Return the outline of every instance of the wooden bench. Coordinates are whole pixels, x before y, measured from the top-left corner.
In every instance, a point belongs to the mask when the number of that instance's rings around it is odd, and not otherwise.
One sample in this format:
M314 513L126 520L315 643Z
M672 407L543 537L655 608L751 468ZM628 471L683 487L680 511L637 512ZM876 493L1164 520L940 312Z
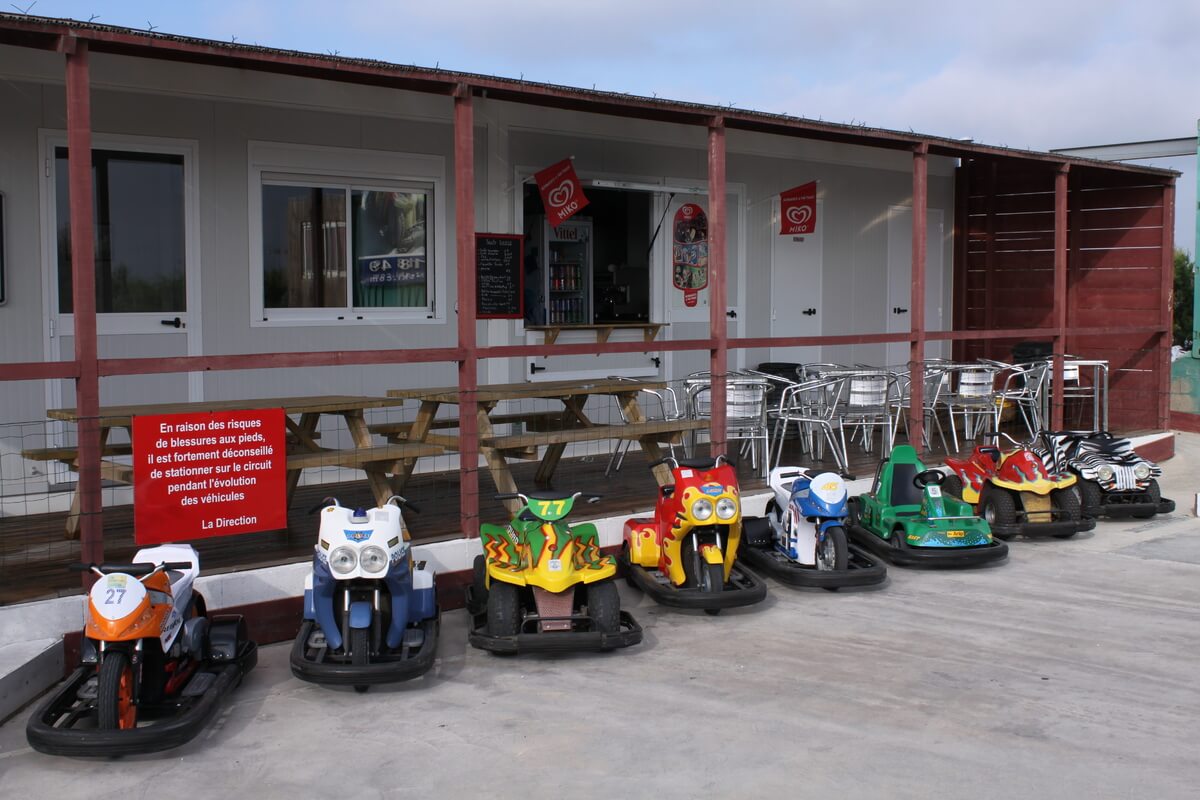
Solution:
M74 462L78 457L78 451L77 447L64 446L64 447L39 448L22 450L21 454L23 458L34 461L61 461L67 463ZM101 452L102 456L132 455L131 445L127 444L105 445Z
M415 443L399 443L364 448L337 450L332 449L313 452L288 454L286 463L288 471L311 468L333 466L362 469L368 466L375 467L383 467L383 472L395 472L394 465L399 462L424 456L444 454L444 449L438 445Z
M649 438L657 442L678 444L686 431L708 428L708 420L674 420L670 421L651 421L613 425L602 425L500 436L484 437L481 441L483 445L505 451L524 451L535 450L539 446L611 439L639 440Z
M553 430L555 425L562 430L562 411L546 411L489 415L489 422L494 426L509 424L524 423L527 431L538 431ZM372 433L383 435L391 441L402 441L406 439L414 423L410 422L388 422L369 425L368 430ZM448 429L460 427L458 417L436 419L429 425L433 429ZM434 441L429 436L426 441Z

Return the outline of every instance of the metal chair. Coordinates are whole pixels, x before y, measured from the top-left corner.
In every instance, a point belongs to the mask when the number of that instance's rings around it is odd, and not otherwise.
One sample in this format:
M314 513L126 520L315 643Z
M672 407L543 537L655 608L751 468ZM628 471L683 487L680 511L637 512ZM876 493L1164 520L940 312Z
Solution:
M846 431L847 426L857 430L865 451L870 453L873 447L874 428L879 428L881 435L881 447L884 455L890 453L892 444L892 426L891 407L899 398L896 374L885 370L846 370L839 373L827 371L826 375L844 378L832 420L838 429L844 458L848 458Z
M991 421L996 412L997 400L995 381L1000 368L994 364L982 363L955 365L952 373L957 379L954 390L944 396L943 403L947 409L956 453L960 446L955 417L957 411L962 415L964 438L975 439L985 420Z
M660 390L642 387L638 391L645 397L654 397L655 403L642 404L647 413L647 421L673 421L684 419L686 415L685 410L680 408L675 390L668 386ZM629 439L620 439L612 452L604 473L607 478L613 473L620 470L625 456L633 442ZM629 424L634 421L629 419L623 406L618 401L617 409L623 424ZM638 379L621 376L609 376L609 380L641 384ZM672 458L675 458L674 444L669 438L666 442ZM657 414L653 413L657 408Z
M770 450L774 455L772 462L778 468L789 426L794 424L804 453L815 460L822 460L824 445L828 445L841 472L845 474L849 471L845 455L833 433L833 415L837 408L837 400L844 382L842 378L817 379L795 383L782 389L777 406L773 412L774 420ZM818 432L822 438L815 437Z
M939 362L924 365L922 406L923 414L923 441L927 450L932 448L930 434L932 428L936 426L944 451L949 452L937 409L943 393L949 383L951 369ZM902 417L907 437L909 432L907 411L911 408L911 374L898 376L899 399L892 406L894 416L891 437L893 443Z
M1002 387L995 395L995 404L993 422L993 430L999 430L1002 412L1007 403L1012 403L1016 406L1029 433L1032 440L1044 426L1044 408L1046 383L1050 368L1050 362L1040 361L1025 366L1017 365L1007 365L1008 372Z
M771 389L771 381L760 377L736 373L732 373L725 378L726 442L740 441L739 455L749 452L752 468L761 470L764 477L767 473L768 460L769 434L767 423L767 397ZM686 380L689 415L695 419L711 419L712 395L711 376L696 374ZM695 441L707 432L702 429L697 431Z

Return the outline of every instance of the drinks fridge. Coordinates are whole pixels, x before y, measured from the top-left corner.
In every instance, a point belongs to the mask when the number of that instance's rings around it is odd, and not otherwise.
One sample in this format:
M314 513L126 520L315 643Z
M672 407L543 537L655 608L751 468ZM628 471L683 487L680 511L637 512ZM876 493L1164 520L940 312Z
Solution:
M592 223L590 219L570 220L552 227L542 218L542 231L544 262L544 279L543 296L546 300L546 322L551 325L592 324L593 320L592 295Z

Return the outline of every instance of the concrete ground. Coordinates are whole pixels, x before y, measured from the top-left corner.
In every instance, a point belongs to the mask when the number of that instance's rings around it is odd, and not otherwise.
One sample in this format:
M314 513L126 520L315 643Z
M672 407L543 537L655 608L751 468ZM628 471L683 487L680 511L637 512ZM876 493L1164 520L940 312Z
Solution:
M6 797L206 796L276 798L489 796L503 798L822 796L842 798L1195 798L1200 790L1200 692L1194 675L1200 652L1200 521L1190 514L1200 453L1200 436L1180 436L1178 457L1165 465L1164 494L1176 498L1181 511L1149 521L1100 522L1096 530L1067 541L1015 540L1008 563L988 569L935 572L894 569L880 590L855 592L796 591L773 583L766 603L716 617L661 609L625 586L621 596L647 631L643 645L605 655L499 658L467 647L464 611L444 615L439 662L429 676L412 683L362 694L304 684L290 676L285 643L261 649L259 664L209 728L188 746L164 754L112 761L53 758L30 751L24 738L25 711L0 728L0 784Z

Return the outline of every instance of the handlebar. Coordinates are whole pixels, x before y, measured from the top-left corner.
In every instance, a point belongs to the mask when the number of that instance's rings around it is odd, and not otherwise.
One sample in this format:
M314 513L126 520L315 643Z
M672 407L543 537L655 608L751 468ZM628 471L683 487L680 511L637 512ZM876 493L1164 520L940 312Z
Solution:
M527 506L530 501L530 496L524 494L519 492L513 493L501 493L494 495L494 499L499 500L519 500ZM594 504L604 496L596 493L587 493L580 491L568 496L573 500L582 498L590 504ZM552 499L559 499L567 497L567 495L563 495ZM534 497L534 499L543 499Z
M193 566L191 562L165 562L158 564L148 562L128 563L87 563L77 562L68 566L69 571L86 572L91 571L103 576L112 573L122 573L137 577L146 577L159 571L172 569L179 570L189 569Z

